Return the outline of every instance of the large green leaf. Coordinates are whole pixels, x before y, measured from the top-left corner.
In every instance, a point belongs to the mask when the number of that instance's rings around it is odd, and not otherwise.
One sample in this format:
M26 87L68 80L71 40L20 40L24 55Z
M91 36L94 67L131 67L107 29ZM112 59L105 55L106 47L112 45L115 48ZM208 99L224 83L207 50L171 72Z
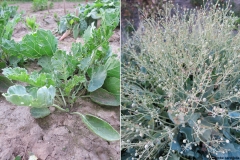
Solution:
M39 58L43 56L52 56L55 52L57 48L57 40L53 34L52 35L51 31L47 31L40 29L41 30L37 30L37 32L27 35L23 37L21 45L22 49L21 54L22 54L27 58Z
M105 65L106 71L107 69L107 76L111 77L115 77L120 79L120 61L118 59L111 57L110 57L107 61Z
M7 90L12 84L13 86L13 84L9 79L5 77L0 75L0 92L2 93L7 92Z
M40 73L40 74L36 72L32 72L30 75L28 74L26 69L24 68L16 67L14 68L7 68L3 69L3 74L8 78L12 80L15 80L28 83L29 84L37 87L41 87L47 85L45 86L55 85L54 77L51 74L47 73Z
M47 116L51 113L49 109L47 108L31 108L30 111L31 115L35 118L42 118Z
M95 70L93 71L90 82L88 86L88 91L91 92L95 91L96 90L102 86L103 85L107 75L107 72L103 66L102 66L100 67L99 67Z
M113 77L110 77L106 78L106 79L104 83L103 88L107 90L107 91L116 95L120 95L120 79Z
M92 100L93 101L99 104L109 106L118 106L120 105L120 101L119 96L117 96L113 94L110 93L104 89L100 88L99 89L95 91L90 93L90 97Z
M31 88L28 93L26 89L24 86L19 85L15 85L8 88L7 93L2 94L6 99L8 101L16 105L21 106L25 106L41 108L48 107L52 105L54 101L55 93L56 92L54 87L52 86L51 86L48 88L45 86L38 89L39 88Z
M120 135L119 134L110 124L103 120L95 116L89 114L85 115L81 114L77 112L74 112L74 114L79 114L82 120L89 129L94 133L100 137L108 141L116 141L120 139Z

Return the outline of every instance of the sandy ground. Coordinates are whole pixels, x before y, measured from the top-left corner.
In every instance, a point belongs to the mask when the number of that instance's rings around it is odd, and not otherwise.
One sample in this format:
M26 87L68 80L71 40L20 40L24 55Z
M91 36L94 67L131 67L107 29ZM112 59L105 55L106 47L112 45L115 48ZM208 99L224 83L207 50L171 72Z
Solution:
M110 143L98 137L89 131L81 121L80 117L76 115L71 115L66 113L62 113L56 110L48 117L41 119L35 119L31 117L29 108L15 106L9 103L0 94L0 160L13 160L18 155L22 156L22 160L27 160L30 155L36 155L41 160L116 160L120 159L120 146L119 141ZM85 98L86 99L79 99L73 110L78 111L82 113L95 115L109 122L115 129L119 131L120 125L120 116L119 107L102 107ZM63 3L55 2L54 4L54 8L47 11L31 12L31 3L25 3L19 4L19 12L24 11L24 16L36 16L39 28L47 29L52 31L58 39L62 36L56 33L57 23L54 19L54 14L57 14L59 18L64 15L63 7ZM17 41L20 41L24 35L30 32L22 22L17 25L12 38ZM120 31L116 29L115 33L111 39L111 43L114 53L120 54ZM82 41L81 37L76 40L70 36L59 42L59 48L69 51L73 42ZM77 3L67 2L66 7L67 11L73 12Z

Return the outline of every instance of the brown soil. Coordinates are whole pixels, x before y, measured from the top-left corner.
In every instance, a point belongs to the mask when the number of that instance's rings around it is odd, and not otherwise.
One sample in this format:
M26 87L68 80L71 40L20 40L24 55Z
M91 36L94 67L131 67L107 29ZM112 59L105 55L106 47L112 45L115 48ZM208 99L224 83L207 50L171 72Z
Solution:
M119 141L115 142L108 142L91 133L82 122L79 116L60 112L57 110L52 110L53 113L48 117L41 119L35 119L31 117L29 108L16 106L9 103L0 95L0 157L1 160L13 160L18 155L22 156L22 160L27 160L30 155L35 155L40 160L116 160L120 159L120 146ZM73 110L78 111L82 113L95 115L103 119L108 122L118 131L120 130L120 116L119 107L102 107L85 98L86 99L79 99ZM31 9L32 3L27 3L17 4L19 7L18 12L25 11L23 17L35 15L40 28L51 30L58 38L62 35L56 34L57 23L54 19L54 12L60 17L64 15L63 7L63 3L55 2L54 4L54 8L47 11L32 12ZM30 32L22 22L17 25L12 38L17 41L21 40L23 36ZM114 52L120 55L120 33L117 29L110 42ZM82 41L81 37L76 40L69 36L58 44L59 48L69 51L73 42ZM66 11L73 12L77 3L66 2Z

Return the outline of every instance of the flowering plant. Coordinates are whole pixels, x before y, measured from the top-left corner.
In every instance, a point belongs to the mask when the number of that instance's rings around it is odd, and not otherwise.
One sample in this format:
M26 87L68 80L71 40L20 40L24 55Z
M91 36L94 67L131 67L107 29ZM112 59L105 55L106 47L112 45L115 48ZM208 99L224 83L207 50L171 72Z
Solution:
M235 18L228 7L222 9L216 5L207 8L203 8L199 10L186 10L182 13L168 6L164 8L165 16L158 21L147 19L141 24L141 29L135 32L134 36L126 45L122 47L122 111L122 149L124 158L141 159L185 159L207 159L219 157L240 157L239 149L240 149L240 69L240 38L239 33L235 34L233 32Z

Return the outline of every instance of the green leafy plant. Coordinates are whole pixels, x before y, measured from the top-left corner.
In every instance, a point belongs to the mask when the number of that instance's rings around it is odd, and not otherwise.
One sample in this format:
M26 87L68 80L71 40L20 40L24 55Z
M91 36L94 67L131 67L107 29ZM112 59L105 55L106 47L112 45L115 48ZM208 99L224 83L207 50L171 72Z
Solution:
M80 43L73 43L71 51L68 55L64 50L57 50L57 41L50 31L40 30L24 36L22 41L18 43L13 42L19 45L20 47L18 55L23 55L22 59L36 59L41 67L41 71L28 72L25 68L15 67L9 67L2 69L4 76L13 81L25 82L26 86L20 85L14 85L8 88L7 92L3 94L7 101L19 106L29 106L31 114L34 118L42 118L48 116L50 113L49 107L53 106L64 112L72 114L76 114L80 116L82 120L88 127L92 131L99 136L109 141L118 140L120 137L117 131L112 128L107 122L99 118L89 114L84 115L84 114L77 112L72 112L72 108L76 100L81 96L90 97L95 102L103 105L120 106L120 61L111 53L108 40L112 35L118 23L111 17L118 13L114 13L111 15L106 15L103 19L103 25L96 30L93 24L87 28L84 34L84 46ZM10 51L12 48L5 45L6 51ZM90 95L85 95L87 91Z
M33 32L24 36L20 42L15 42L14 40L2 39L1 48L3 52L3 60L7 63L5 64L10 64L11 66L16 67L19 62L29 59L37 59L43 56L52 56L53 54L57 49L57 40L50 31L40 29L35 32Z
M26 17L26 23L25 23L28 28L32 31L36 31L38 27L37 23L36 22L36 17Z
M84 31L94 22L94 25L97 26L97 22L101 22L100 21L105 15L111 15L111 13L116 13L117 17L111 17L116 21L118 21L119 17L120 9L120 1L118 0L96 0L95 2L90 4L84 5L80 5L75 14L68 14L60 19L59 25L58 28L60 34L64 33L67 30L72 30L74 38L76 38L80 35L83 35Z
M33 10L34 11L45 10L49 8L53 8L53 2L50 2L48 5L48 0L33 0L33 8L32 6Z
M4 42L12 40L11 39L14 28L16 25L21 19L21 14L15 15L18 8L19 7L9 6L5 3L4 2L2 6L0 6L0 63L4 63L7 64L11 63L11 62L14 58L9 55L4 51L3 44Z
M239 151L240 147L240 138L239 129L240 112L239 108L240 104L240 76L239 72L240 64L239 44L240 40L239 34L233 34L234 23L237 18L233 14L228 7L221 9L216 5L206 9L192 10L188 10L181 14L167 4L164 9L166 14L160 21L156 22L152 19L146 19L141 23L141 27L122 49L122 73L121 120L122 156L123 159L193 159L216 159L216 157L240 157Z

